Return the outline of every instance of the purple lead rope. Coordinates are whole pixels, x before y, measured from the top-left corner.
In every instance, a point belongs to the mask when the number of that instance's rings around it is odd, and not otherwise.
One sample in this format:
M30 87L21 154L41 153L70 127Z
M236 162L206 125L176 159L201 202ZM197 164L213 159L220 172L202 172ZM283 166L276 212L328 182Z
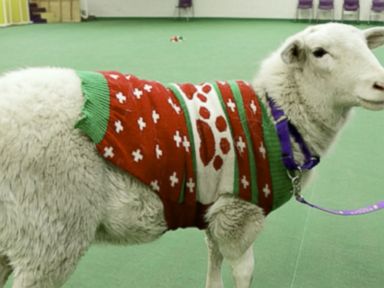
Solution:
M353 210L334 210L321 207L311 203L305 200L300 194L296 194L295 197L298 202L302 203L311 207L334 215L347 216L354 216L366 214L370 213L375 212L378 210L384 209L384 201L381 201L373 205L371 205L366 207Z
M324 208L309 202L301 195L301 175L303 170L310 170L319 163L320 159L317 155L312 155L309 148L307 147L303 138L295 126L291 123L290 123L283 110L277 106L271 98L267 96L268 103L270 107L272 115L275 121L275 125L282 149L282 159L284 164L288 170L288 175L291 180L293 187L292 193L297 201L308 206L330 214L342 216L351 216L362 215L378 211L379 210L384 209L384 201L381 201L373 205L353 210L336 210ZM295 140L304 156L304 163L300 165L294 159L291 141L291 137ZM295 171L295 176L291 176L290 171Z

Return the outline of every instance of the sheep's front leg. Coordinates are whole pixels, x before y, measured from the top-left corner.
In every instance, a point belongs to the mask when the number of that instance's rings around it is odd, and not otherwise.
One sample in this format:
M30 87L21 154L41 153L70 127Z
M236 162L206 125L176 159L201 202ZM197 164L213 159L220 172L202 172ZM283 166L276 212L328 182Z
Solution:
M212 205L207 214L208 225L207 232L208 245L210 253L209 259L207 283L207 288L213 288L222 287L222 283L220 277L220 267L223 258L228 261L232 268L232 272L236 288L250 288L253 275L254 266L253 249L253 243L261 229L264 218L262 210L254 204L249 203L227 194L222 196Z
M254 266L254 261L253 248L252 246L248 248L248 249L244 254L237 259L228 259L229 262L232 268L232 274L234 279L235 285L236 288L247 288L251 287L251 284L253 276Z
M206 288L222 288L223 284L221 276L221 268L223 260L223 257L221 253L217 244L213 240L208 231L206 233L206 242L208 250L208 266L206 282Z

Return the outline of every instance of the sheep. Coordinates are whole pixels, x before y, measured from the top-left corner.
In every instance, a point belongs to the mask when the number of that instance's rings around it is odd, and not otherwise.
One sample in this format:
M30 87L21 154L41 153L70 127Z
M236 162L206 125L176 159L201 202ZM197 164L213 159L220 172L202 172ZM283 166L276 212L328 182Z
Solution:
M118 244L136 244L149 242L158 239L167 229L163 204L158 196L149 187L115 166L108 163L97 154L94 143L75 126L81 116L84 100L80 78L74 70L61 68L30 68L6 74L0 78L0 155L2 164L0 170L0 288L4 286L10 274L14 273L14 288L54 288L62 286L74 270L80 258L92 243L103 242ZM351 108L359 106L371 110L380 110L384 108L384 70L370 50L384 44L384 28L373 28L362 31L349 25L330 23L310 27L288 39L280 48L264 61L252 87L267 107L267 96L284 110L290 122L296 126L312 153L321 156L328 150L340 130L348 118ZM254 268L253 243L262 229L264 217L262 210L258 206L235 197L228 191L219 191L219 196L209 208L205 216L207 223L205 231L208 250L208 271L206 281L206 288L223 288L220 272L222 261L227 260L231 266L236 288L250 287ZM303 162L303 155L294 144L294 156L298 162ZM304 183L312 172L304 171Z

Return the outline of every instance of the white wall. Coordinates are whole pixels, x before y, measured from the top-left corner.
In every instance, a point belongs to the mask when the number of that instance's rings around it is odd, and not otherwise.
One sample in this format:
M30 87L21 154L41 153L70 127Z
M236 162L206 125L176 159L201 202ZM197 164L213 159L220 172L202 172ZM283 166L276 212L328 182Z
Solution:
M295 17L297 0L194 0L194 7L195 17L213 17L246 18L264 18L291 19ZM88 0L89 14L101 17L171 17L176 15L175 7L178 0ZM360 0L361 12L361 20L367 20L369 16L370 7L372 0ZM336 19L341 19L341 14L343 0L334 0L335 6ZM314 0L316 7L319 0Z

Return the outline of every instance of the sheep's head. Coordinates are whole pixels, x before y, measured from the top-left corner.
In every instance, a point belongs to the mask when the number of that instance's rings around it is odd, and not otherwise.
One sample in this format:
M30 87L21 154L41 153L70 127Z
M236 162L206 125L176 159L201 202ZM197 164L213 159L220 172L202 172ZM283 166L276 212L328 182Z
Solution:
M373 110L384 109L384 69L370 50L384 44L384 28L373 28L365 30L360 30L352 26L341 24L329 23L310 27L288 39L281 51L281 57L285 64L295 72L296 77L303 79L301 84L312 86L306 90L317 89L323 93L322 98L329 103L343 107L361 106Z

